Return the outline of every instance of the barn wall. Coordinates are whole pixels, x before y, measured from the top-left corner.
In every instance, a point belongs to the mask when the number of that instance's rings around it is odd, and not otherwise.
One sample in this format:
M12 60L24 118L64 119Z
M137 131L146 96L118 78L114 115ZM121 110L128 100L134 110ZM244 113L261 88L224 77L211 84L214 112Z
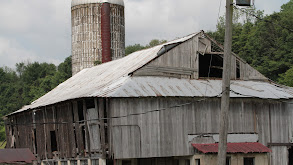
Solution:
M184 156L193 154L193 149L188 141L188 135L192 135L218 133L220 105L220 98L208 99L204 101L198 102L196 98L141 98L123 99L117 98L110 101L110 112L112 117L121 116L136 113L144 113L151 110L155 110L191 102L192 104L144 114L114 119L111 122L112 143L111 147L115 158L154 157ZM229 133L257 133L259 136L259 142L265 145L270 142L273 143L289 143L289 126L284 124L288 119L288 110L284 104L279 102L253 99L232 99L229 115Z
M99 118L98 111L104 111L104 107L95 107L94 99L90 99L91 103L88 108L85 101L71 101L51 106L46 107L32 111L28 111L18 114L10 116L6 121L7 148L29 148L37 156L39 160L50 159L65 159L89 157L92 153L96 157L101 156L100 127L100 123L97 119Z

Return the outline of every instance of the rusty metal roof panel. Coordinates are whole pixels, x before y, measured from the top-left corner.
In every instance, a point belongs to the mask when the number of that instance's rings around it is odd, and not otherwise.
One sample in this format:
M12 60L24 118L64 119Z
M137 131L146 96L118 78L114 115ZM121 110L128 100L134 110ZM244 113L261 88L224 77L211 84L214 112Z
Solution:
M0 163L31 163L36 159L32 152L28 149L0 149Z
M227 153L246 153L244 154L251 153L267 153L272 152L270 149L260 143L256 142L248 142L246 143L227 143ZM213 143L211 144L192 144L193 148L194 147L201 152L206 154L207 153L218 153L218 143Z

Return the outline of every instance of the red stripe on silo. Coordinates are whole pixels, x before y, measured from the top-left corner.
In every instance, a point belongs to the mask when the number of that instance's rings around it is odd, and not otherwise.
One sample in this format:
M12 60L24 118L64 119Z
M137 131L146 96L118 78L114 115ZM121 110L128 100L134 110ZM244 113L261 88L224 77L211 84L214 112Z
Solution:
M102 63L108 62L112 60L111 45L111 32L110 15L110 4L108 3L104 3L102 4L101 13L101 27L102 51Z

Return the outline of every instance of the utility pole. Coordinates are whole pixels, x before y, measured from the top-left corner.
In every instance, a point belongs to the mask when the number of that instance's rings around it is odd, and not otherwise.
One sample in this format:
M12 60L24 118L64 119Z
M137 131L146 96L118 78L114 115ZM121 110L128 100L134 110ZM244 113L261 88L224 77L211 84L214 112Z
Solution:
M227 148L228 120L228 115L230 99L230 85L231 69L232 39L232 28L233 6L233 0L226 0L226 21L225 30L224 51L224 61L223 65L222 84L222 95L221 102L220 123L219 137L218 158L218 165L225 165L226 163Z

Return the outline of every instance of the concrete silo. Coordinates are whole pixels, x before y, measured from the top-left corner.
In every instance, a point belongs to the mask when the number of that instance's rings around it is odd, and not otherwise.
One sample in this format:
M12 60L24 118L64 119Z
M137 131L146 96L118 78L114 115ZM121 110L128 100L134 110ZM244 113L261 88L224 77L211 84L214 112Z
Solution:
M106 62L120 58L125 55L125 30L124 7L124 0L72 0L71 8L72 26L72 71L73 75L85 68L93 67L95 63Z

